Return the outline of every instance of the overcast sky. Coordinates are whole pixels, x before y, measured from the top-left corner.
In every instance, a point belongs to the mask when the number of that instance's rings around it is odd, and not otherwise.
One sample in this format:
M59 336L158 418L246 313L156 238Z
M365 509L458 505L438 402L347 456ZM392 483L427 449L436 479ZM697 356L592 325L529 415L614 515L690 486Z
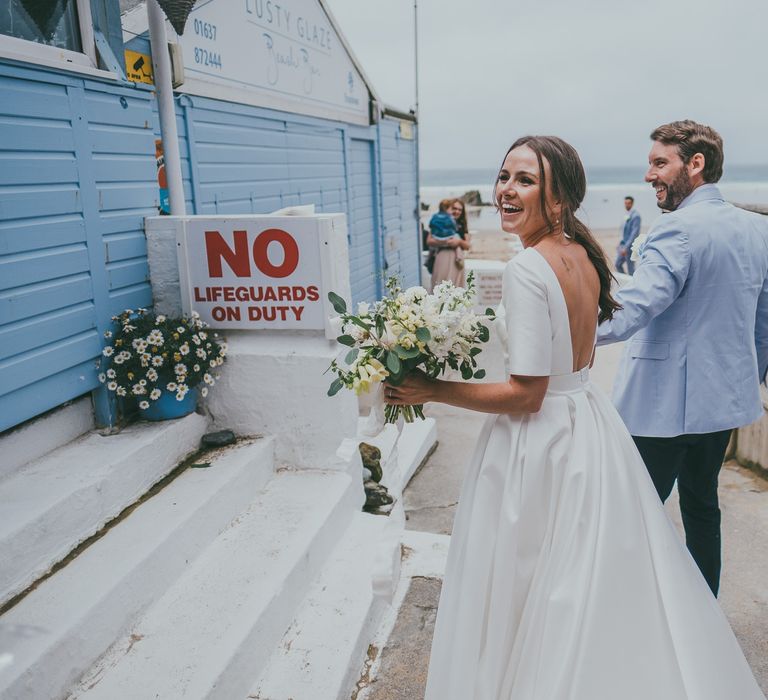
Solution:
M511 141L525 133L552 133L573 143L588 166L630 166L647 161L650 130L664 122L688 117L713 125L725 139L726 163L768 164L768 2L762 0L527 0L419 0L419 100L422 168L495 168ZM407 111L414 105L414 45L413 0L326 0L361 65L385 104Z

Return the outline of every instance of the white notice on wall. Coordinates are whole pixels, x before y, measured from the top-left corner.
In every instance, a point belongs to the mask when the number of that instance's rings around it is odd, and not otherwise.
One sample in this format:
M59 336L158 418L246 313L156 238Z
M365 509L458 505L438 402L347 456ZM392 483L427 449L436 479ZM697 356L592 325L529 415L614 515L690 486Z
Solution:
M345 295L349 288L337 274L333 258L339 243L346 244L342 215L321 215L313 217L193 217L183 220L177 236L182 303L185 313L195 311L214 328L329 330L329 318L332 313L327 300L328 290Z
M314 0L209 0L198 4L192 9L183 35L179 38L183 51L186 81L181 89L186 92L365 124L369 121L368 89L319 2Z

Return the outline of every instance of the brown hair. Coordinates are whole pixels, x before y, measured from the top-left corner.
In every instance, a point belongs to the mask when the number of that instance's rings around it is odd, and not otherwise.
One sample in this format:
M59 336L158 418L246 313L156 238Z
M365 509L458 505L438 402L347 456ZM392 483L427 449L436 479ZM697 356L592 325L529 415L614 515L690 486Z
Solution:
M723 142L720 136L713 128L698 123L692 120L679 120L658 127L650 135L650 139L669 145L675 145L683 162L687 165L697 152L704 156L705 163L702 175L705 182L710 183L718 182L722 175L723 169Z
M468 231L468 225L466 209L466 205L462 198L456 198L451 201L451 207L458 202L462 208L462 212L456 221L458 232L461 238L465 238Z
M538 160L540 181L540 203L541 211L550 233L554 232L554 227L548 215L546 203L547 183L543 160L549 162L552 180L550 190L554 196L561 204L561 216L563 231L568 233L578 243L583 246L598 275L600 284L599 307L599 322L611 319L615 311L623 307L611 296L611 283L614 278L602 248L598 243L587 226L576 217L575 213L581 204L586 192L586 178L583 166L575 149L562 139L552 136L525 136L514 142L503 159L515 148L526 146L533 150ZM498 193L495 202L500 206Z
M440 201L439 204L439 212L445 212L450 208L453 203L454 199L447 198Z

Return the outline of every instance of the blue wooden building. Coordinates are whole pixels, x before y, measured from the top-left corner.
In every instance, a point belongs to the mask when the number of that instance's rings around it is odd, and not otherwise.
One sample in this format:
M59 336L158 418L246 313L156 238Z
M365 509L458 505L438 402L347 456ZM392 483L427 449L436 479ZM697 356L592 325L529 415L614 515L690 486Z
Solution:
M64 0L30 14L22 0L10 0L8 11L0 14L0 432L91 391L99 423L109 422L106 398L99 388L96 364L111 316L125 309L152 305L143 220L160 206L155 141L160 138L154 91L150 78L145 6L139 2L121 12L118 0ZM176 112L188 214L267 213L288 205L314 203L318 211L348 214L352 293L356 302L381 296L384 274L399 274L407 285L419 283L420 254L416 125L412 117L383 107L321 0L287 0L280 5L258 0L210 0L193 10L182 38L170 33L180 50Z

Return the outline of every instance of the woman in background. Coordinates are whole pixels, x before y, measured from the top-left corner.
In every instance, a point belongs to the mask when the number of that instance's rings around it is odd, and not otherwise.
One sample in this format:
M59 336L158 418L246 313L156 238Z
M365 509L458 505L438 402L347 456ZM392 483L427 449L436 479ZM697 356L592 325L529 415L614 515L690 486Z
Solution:
M465 204L460 198L457 198L452 201L449 212L456 222L456 227L459 235L464 241L469 241L469 235L467 216Z
M432 265L432 288L444 281L450 281L456 286L464 287L465 283L464 260L464 252L471 247L466 237L466 214L461 200L452 199L445 199L440 202L438 213L434 215L430 221L430 232L427 238L427 245L434 250L434 259ZM454 217L454 210L461 220ZM456 206L457 201L461 210Z

